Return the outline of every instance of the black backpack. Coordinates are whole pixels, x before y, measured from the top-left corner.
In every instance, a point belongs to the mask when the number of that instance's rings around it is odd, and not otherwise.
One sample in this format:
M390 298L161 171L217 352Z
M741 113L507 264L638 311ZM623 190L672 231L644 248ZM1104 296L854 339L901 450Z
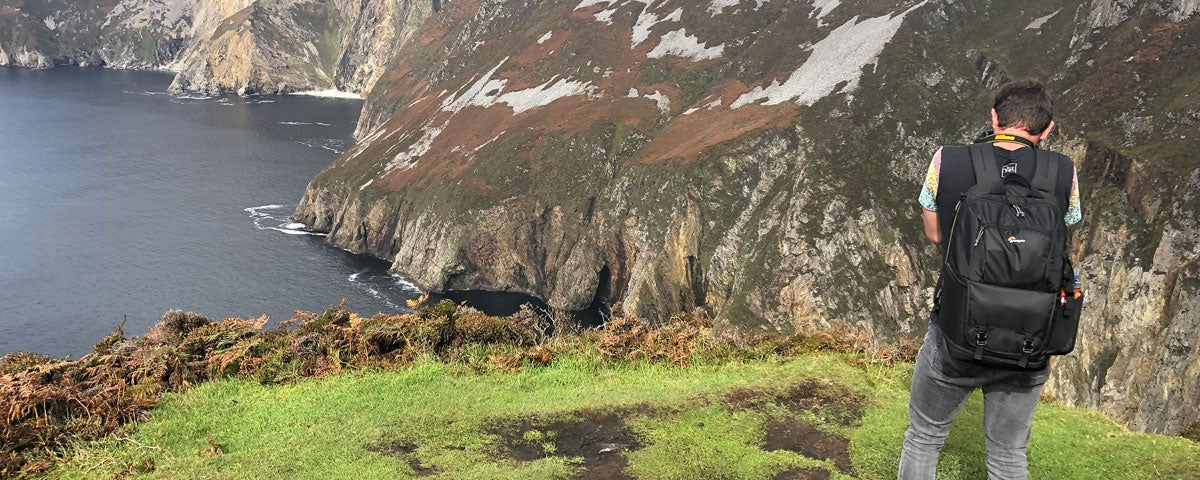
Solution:
M1063 208L1054 192L1060 162L1049 153L1034 148L1036 164L1032 182L1013 172L1001 178L991 143L983 143L965 147L974 168L976 183L961 196L956 206L947 244L936 301L938 324L943 330L952 357L991 367L1034 370L1044 368L1050 356L1066 354L1074 349L1082 297L1077 296L1072 284L1074 273L1066 251L1067 239Z

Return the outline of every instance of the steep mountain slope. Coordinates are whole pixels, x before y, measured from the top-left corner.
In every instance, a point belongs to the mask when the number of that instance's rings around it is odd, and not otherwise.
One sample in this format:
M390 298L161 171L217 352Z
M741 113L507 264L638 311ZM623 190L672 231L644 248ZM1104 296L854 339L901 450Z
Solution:
M884 340L923 331L939 258L920 233L915 195L930 155L939 144L963 142L986 124L989 90L1010 77L1040 76L1057 92L1060 133L1051 145L1077 159L1084 197L1085 222L1074 231L1072 245L1091 298L1078 353L1059 362L1050 394L1075 404L1095 407L1138 430L1177 431L1197 421L1200 357L1191 335L1198 330L1200 170L1188 154L1200 120L1200 16L1196 2L1019 2L1001 7L963 3L646 0L521 2L484 0L450 3L427 21L370 94L357 132L362 141L314 179L295 217L328 233L330 243L393 260L395 269L427 288L519 291L543 298L559 309L581 308L597 300L623 303L625 310L654 318L697 307L711 309L728 328L748 334L845 324Z

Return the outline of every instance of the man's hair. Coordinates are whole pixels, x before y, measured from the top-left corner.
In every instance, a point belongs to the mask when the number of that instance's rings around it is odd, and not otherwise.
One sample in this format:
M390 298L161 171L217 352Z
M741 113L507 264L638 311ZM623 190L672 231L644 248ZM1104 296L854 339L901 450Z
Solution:
M1023 129L1032 135L1039 135L1047 128L1052 118L1053 102L1045 87L1041 82L1031 79L1010 82L1001 86L995 94L993 106L997 113L999 126L1003 128L1014 127Z

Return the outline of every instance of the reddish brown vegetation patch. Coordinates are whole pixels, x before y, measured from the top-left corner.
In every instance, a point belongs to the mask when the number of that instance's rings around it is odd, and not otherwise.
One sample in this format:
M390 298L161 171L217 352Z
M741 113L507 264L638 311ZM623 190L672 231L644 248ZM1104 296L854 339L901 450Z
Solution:
M735 110L730 110L726 107L720 107L710 110L703 108L691 114L678 116L672 121L667 130L654 139L641 153L641 161L648 163L656 163L675 158L690 160L708 148L740 138L754 131L769 129L783 128L789 125L795 116L796 108L794 104L786 103L768 107L756 105L747 105Z
M540 44L535 41L525 50L514 58L514 63L527 67L534 67L537 62L549 56L553 52L557 51L571 36L570 31L562 30L553 30L551 37Z
M686 366L699 344L703 332L713 327L712 320L703 310L698 309L692 314L675 316L666 324L660 327L651 327L645 320L629 317L622 317L614 319L608 323L596 342L596 348L605 356L629 360L664 360L679 366Z

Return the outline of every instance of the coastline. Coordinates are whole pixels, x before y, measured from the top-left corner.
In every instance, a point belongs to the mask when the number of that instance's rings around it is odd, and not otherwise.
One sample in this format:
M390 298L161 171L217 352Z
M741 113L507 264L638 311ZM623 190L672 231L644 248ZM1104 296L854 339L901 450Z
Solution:
M288 93L284 95L308 96L312 97L329 98L346 99L363 100L364 98L360 94L332 89L328 89L326 90L321 90L299 91Z

